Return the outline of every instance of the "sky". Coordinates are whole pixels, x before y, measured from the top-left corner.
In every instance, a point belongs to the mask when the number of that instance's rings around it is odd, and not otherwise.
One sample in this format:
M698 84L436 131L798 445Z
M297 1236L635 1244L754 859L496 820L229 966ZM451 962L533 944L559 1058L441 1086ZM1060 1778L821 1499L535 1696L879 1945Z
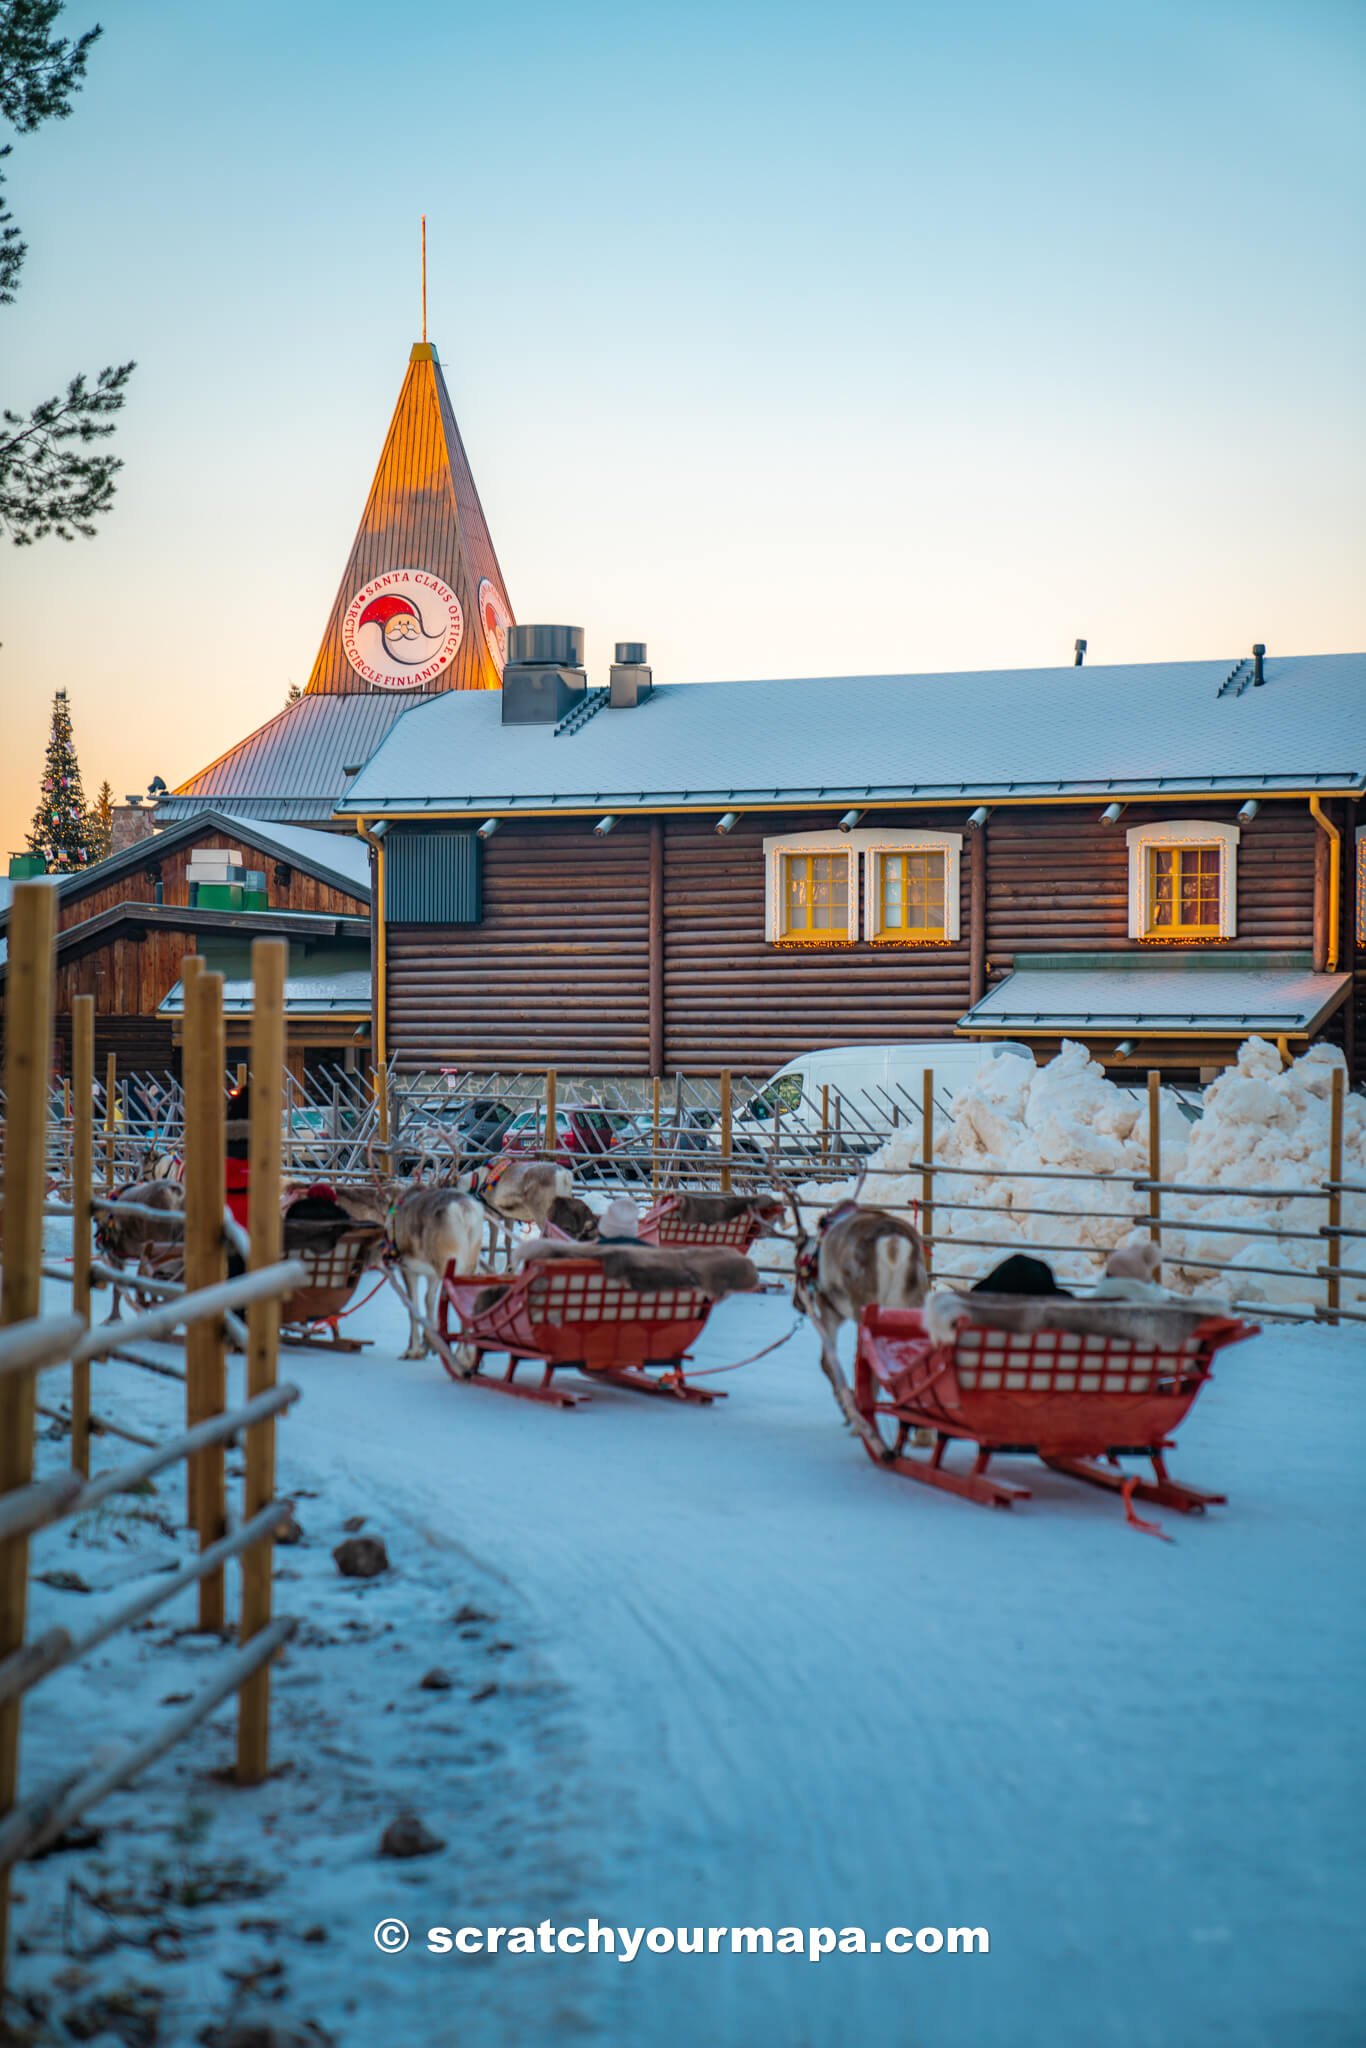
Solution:
M54 689L68 688L87 794L180 782L283 706L290 682L306 682L419 323L419 216L429 216L429 319L517 616L585 625L591 678L601 682L616 638L645 639L658 680L930 670L1068 662L1078 634L1100 662L1365 646L1366 8L1324 0L1079 4L697 0L685 6L413 0L400 12L344 0L240 0L231 8L70 1L63 28L106 27L70 118L15 141L7 190L31 250L16 305L0 309L0 403L22 411L79 371L137 359L116 445L126 467L96 539L0 547L0 851L21 847L36 797Z

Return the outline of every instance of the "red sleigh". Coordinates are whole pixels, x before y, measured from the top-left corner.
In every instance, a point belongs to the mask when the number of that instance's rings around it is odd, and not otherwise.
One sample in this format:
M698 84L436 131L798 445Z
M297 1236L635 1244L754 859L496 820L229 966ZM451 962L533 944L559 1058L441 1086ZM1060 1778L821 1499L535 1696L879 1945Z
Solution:
M726 1247L746 1254L756 1240L772 1228L750 1210L720 1222L687 1219L680 1213L684 1205L678 1196L664 1196L642 1214L638 1228L640 1241L666 1248Z
M556 1373L567 1369L634 1391L706 1404L725 1395L689 1384L684 1374L685 1356L704 1328L713 1302L700 1291L678 1287L643 1293L609 1277L594 1259L531 1260L514 1276L461 1276L449 1268L441 1290L438 1318L439 1350L444 1366L455 1380L563 1407L574 1407L581 1397L552 1385ZM517 1380L518 1366L527 1360L543 1366L540 1382ZM506 1354L507 1365L500 1377L483 1371L483 1361L490 1354Z
M1134 1497L1194 1514L1227 1498L1172 1480L1163 1461L1173 1435L1211 1373L1213 1355L1224 1346L1257 1334L1256 1328L1224 1315L1197 1316L1182 1308L1154 1309L1137 1318L1116 1305L1107 1317L1083 1302L1049 1304L1047 1328L1008 1327L1015 1310L999 1302L959 1322L950 1340L936 1344L927 1333L921 1310L866 1310L859 1330L855 1393L858 1409L881 1437L890 1470L985 1504L1007 1508L1030 1491L988 1475L988 1465L998 1452L1032 1453L1053 1469L1122 1493L1130 1521ZM944 1456L955 1440L975 1445L976 1457L967 1470L947 1467ZM927 1456L906 1455L912 1432L930 1431L935 1441ZM1126 1474L1118 1461L1128 1455L1149 1459L1153 1477Z

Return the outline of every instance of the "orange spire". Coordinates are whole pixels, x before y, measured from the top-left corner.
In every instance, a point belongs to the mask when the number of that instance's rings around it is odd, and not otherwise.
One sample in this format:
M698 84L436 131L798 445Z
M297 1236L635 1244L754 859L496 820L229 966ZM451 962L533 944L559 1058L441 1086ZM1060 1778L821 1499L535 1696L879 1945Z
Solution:
M423 219L423 341L415 345L357 532L310 677L307 693L499 688L507 628L513 621L505 586L434 346L425 340L425 215Z

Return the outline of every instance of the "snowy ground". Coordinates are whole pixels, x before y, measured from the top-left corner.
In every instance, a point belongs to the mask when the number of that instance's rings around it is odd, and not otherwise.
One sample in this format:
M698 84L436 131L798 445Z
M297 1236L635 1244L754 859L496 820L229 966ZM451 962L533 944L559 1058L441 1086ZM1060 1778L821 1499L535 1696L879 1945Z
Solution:
M706 1412L603 1390L566 1414L451 1385L435 1365L401 1362L398 1304L386 1293L351 1324L377 1345L356 1358L288 1355L305 1400L281 1428L281 1490L296 1494L305 1541L281 1552L277 1605L308 1624L276 1675L275 1780L243 1794L212 1775L231 1755L231 1712L94 1815L104 1840L19 1871L17 1990L43 2002L33 2040L65 2040L58 2017L110 2022L100 2040L183 2042L272 1996L277 2021L313 2021L344 2048L593 2042L834 2048L880 2040L933 2048L1130 2048L1153 2041L1328 2048L1361 2040L1360 1918L1361 1472L1366 1344L1359 1333L1279 1329L1227 1355L1183 1431L1173 1468L1232 1497L1200 1522L1165 1515L1171 1545L1126 1529L1116 1501L1033 1467L1031 1502L998 1514L876 1472L840 1428L807 1335L725 1382L731 1398ZM461 1959L425 1951L426 1926L587 1921L625 1925L986 1926L991 1956L652 1956ZM36 1693L25 1724L24 1784L35 1787L82 1748L152 1719L215 1655L185 1602ZM77 1624L182 1548L169 1476L156 1495L38 1539L36 1570L79 1572L92 1593L37 1587L32 1625ZM715 1314L698 1363L744 1356L788 1326L785 1299L728 1301ZM124 1367L101 1368L97 1405L143 1427L170 1425L179 1389ZM329 1553L353 1514L387 1542L393 1571L365 1585L339 1578ZM439 1855L403 1864L376 1857L380 1829L406 1803L448 1844ZM406 1954L380 1955L370 1931L387 1914L416 1930ZM140 2035L127 2015L152 1993L161 2030ZM450 1691L418 1686L432 1665L450 1673Z

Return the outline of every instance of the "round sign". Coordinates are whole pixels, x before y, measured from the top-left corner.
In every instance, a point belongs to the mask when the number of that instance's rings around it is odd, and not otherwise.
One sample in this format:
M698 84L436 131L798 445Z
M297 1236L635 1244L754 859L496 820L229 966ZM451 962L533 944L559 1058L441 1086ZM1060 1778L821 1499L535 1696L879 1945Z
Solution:
M423 688L449 666L461 643L464 626L463 612L455 592L443 580L423 570L404 568L381 573L356 592L348 605L343 620L343 649L352 667L372 686L387 689Z
M510 610L498 587L489 578L483 578L478 586L477 605L485 642L494 665L501 676L505 666L507 645L507 633L512 622Z

